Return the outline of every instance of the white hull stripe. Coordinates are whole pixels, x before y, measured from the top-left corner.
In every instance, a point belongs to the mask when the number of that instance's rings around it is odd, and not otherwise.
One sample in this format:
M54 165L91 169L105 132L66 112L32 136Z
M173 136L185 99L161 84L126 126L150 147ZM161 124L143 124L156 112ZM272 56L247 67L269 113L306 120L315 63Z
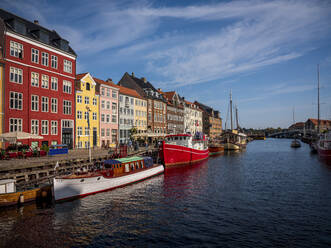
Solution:
M10 62L15 63L20 65L25 66L39 70L45 71L51 73L59 75L65 77L72 79L75 79L75 77L70 76L56 72L42 68L38 67L23 63L19 62L6 58L5 60Z
M199 153L191 151L184 150L173 148L167 148L167 147L164 149L169 150L173 150L182 152L191 153L195 154L202 155L209 153L208 149L207 151L205 151L204 150L200 153Z
M20 35L10 32L7 31L5 34L9 36L23 41L30 44L35 45L41 48L46 49L53 52L63 56L67 57L71 59L76 60L76 57L73 55L71 55L61 50L57 50L57 49L50 46L46 45L34 40L32 40L24 36L24 37Z

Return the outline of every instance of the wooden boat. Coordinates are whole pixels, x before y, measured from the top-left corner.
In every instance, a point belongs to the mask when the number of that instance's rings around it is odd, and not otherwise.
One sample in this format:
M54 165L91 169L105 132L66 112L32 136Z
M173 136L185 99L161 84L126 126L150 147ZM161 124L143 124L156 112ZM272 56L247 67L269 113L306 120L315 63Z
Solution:
M245 134L241 133L240 134L237 130L233 130L231 131L227 131L223 134L224 142L224 150L238 150L245 149L247 144L246 140L247 136Z
M220 154L224 152L224 146L220 144L211 144L211 146L210 144L208 148L209 150L209 156Z
M43 200L50 196L52 192L51 187L51 185L47 185L39 187L23 190L16 190L16 180L10 179L6 179L4 180L0 180L0 207L13 205L22 204L33 201L42 200Z
M264 136L256 136L255 135L254 140L266 140L266 137Z
M320 158L325 159L323 160L331 161L331 133L329 130L329 132L322 134L321 134L319 139L317 143L317 151Z
M301 147L301 144L299 140L295 139L291 142L291 147L293 148L297 148Z
M153 164L152 158L148 157L128 157L130 158L125 158L105 160L100 168L92 172L74 174L67 176L56 177L53 179L54 187L54 197L56 201L68 200L74 198L81 197L113 189L144 180L163 173L164 169L163 165L157 164Z
M166 167L197 162L208 158L209 154L208 147L206 143L205 136L201 134L198 134L193 137L189 134L178 134L176 135L170 135L166 136L164 141L163 141L161 153L161 157L163 160Z

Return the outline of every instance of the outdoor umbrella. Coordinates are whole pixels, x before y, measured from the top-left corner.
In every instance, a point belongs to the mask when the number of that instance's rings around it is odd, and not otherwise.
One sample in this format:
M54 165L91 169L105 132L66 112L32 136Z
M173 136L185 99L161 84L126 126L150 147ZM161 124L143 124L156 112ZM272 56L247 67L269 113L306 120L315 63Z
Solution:
M17 132L9 132L1 134L0 135L0 141L5 142L3 141L15 142L16 140L29 139L43 139L43 137L38 135L33 134L19 131L15 131Z

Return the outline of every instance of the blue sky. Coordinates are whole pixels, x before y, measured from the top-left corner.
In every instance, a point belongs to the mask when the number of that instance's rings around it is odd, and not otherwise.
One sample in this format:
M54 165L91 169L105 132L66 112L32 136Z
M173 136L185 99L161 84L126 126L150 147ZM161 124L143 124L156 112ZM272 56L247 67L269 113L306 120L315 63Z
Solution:
M292 112L294 107L296 121L304 121L310 117L317 117L317 79L316 66L320 63L321 103L321 117L331 120L331 1L281 1L173 1L169 0L157 1L45 1L37 0L29 1L1 0L0 7L12 12L29 20L38 19L41 25L57 31L63 38L67 39L78 55L77 62L77 72L90 72L93 76L103 79L111 78L117 83L125 72L135 72L136 77L145 77L157 88L164 90L175 90L189 100L197 100L221 111L222 119L226 121L230 88L233 93L233 99L239 110L239 121L242 126L249 128L286 127L292 124Z

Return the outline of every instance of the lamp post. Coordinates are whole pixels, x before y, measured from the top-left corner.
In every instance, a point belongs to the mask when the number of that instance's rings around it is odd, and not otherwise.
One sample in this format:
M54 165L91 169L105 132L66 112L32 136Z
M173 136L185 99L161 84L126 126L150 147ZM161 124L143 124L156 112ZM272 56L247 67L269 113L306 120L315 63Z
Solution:
M91 162L91 153L90 138L90 126L89 113L91 110L87 105L86 108L87 112L88 110L87 114L88 112L87 117L87 121L88 127L89 133L88 131L89 135L88 138L89 154L89 162Z

